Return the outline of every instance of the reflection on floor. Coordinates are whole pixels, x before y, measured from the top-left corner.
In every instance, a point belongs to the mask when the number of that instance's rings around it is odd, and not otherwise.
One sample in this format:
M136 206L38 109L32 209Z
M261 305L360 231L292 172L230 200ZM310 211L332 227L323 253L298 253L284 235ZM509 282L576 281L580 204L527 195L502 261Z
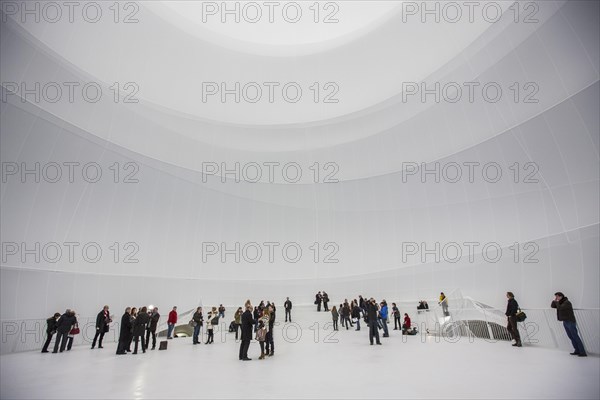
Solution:
M231 333L217 333L213 345L192 345L191 338L170 339L168 351L149 350L146 354L115 356L115 344L108 344L101 350L80 346L67 353L45 354L34 352L11 354L0 357L1 398L55 398L59 399L102 398L341 398L588 398L600 398L600 357L577 358L561 351L530 347L514 348L507 342L490 343L480 340L460 339L455 343L421 335L406 337L391 329L389 338L382 338L383 346L369 346L367 329L362 325L360 332L342 328L337 332L331 332L330 314L306 308L294 309L294 324L284 324L282 309L278 314L279 325L275 331L275 356L262 361L258 360L259 344L253 341L249 353L253 360L246 362L238 361L238 347Z

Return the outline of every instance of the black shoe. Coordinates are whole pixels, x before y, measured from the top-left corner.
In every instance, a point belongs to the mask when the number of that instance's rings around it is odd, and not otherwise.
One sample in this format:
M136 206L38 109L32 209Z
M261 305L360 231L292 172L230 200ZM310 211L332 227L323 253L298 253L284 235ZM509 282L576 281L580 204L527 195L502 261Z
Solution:
M271 353L267 355L270 357L274 356L274 352L271 352Z
M133 355L137 354L137 352L132 352Z
M92 346L91 349L94 349L95 347L96 346Z
M569 354L572 355L577 355L577 356L581 353L576 352L572 352L572 353Z
M583 354L579 354L578 357L587 357L587 354L585 353L581 353Z
M375 343L378 345L382 345L382 343L380 342Z
M381 335L384 337L389 337L389 334L383 334L385 335Z
M103 348L103 346L99 345L98 348Z
M241 359L244 361L249 361L253 359L249 358L246 357L246 358Z
M49 351L47 350L42 350L41 353L49 353Z
M151 349L151 350L155 350L155 346L154 345Z
M58 352L56 351L52 351L53 354L56 354Z
M372 346L374 343L371 342L370 345Z

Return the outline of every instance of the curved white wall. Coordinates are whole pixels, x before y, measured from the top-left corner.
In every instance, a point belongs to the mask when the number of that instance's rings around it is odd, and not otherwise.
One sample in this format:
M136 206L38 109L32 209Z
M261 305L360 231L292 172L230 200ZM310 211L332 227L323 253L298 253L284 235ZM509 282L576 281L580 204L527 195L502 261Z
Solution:
M33 102L11 95L2 104L0 155L3 163L96 162L102 166L103 179L90 185L77 175L73 183L23 182L11 174L2 185L2 319L36 318L58 309L75 306L82 315L92 314L104 302L119 308L128 304L193 305L198 301L236 304L248 297L281 301L286 295L308 303L314 291L326 289L334 298L362 293L401 299L428 298L460 286L462 292L487 303L502 306L504 291L513 290L525 307L547 307L549 295L561 289L580 307L598 307L599 165L598 3L592 2L543 2L539 2L538 24L513 24L509 12L498 23L450 24L402 23L402 12L323 43L293 46L282 51L260 44L239 49L236 44L217 35L206 39L175 25L159 12L161 5L140 8L139 24L106 26L81 23L57 25L20 23L10 16L2 26L2 56L0 62L4 95L8 82L103 82L106 94L112 82L136 82L140 87L138 104L115 103L109 95L94 104L83 102ZM338 82L340 89L338 104L261 104L201 103L198 91L202 81ZM498 103L403 101L402 81L496 82L506 89L513 82L536 82L538 103L515 103L507 92ZM285 262L278 247L274 263L265 254L259 262L221 262L216 255L202 261L202 243L298 243L304 253L297 263ZM233 163L297 162L305 172L298 183L290 183L280 174L251 183L202 174L202 162ZM504 255L497 263L481 258L481 244L474 258L445 263L403 254L403 243L466 243L497 243ZM427 163L428 167L497 162L504 176L497 184L484 180L478 168L474 181L436 182L402 174L415 163ZM36 243L98 243L104 254L97 263L83 260L79 246L71 263L65 255L56 263L10 254L8 242L32 247ZM337 183L314 183L308 167L316 163L335 163ZM135 162L137 183L113 183L111 165ZM515 182L510 167L518 162L523 175L534 162L536 183ZM322 251L316 264L309 246L313 243L336 245ZM138 263L123 263L123 256L135 248ZM337 263L323 263L323 257L335 247ZM529 245L514 259L514 242ZM117 241L121 247L117 263L110 246ZM533 247L537 263L523 262ZM137 247L121 248L132 241Z

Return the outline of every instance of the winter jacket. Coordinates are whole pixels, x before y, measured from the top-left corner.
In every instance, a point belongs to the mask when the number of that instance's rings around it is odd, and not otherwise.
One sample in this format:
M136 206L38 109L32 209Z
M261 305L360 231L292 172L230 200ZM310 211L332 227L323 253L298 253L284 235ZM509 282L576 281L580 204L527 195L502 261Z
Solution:
M552 300L551 307L557 309L557 319L560 321L567 321L576 322L575 316L571 302L569 301L567 297L563 297L559 302L553 301Z
M388 309L387 305L383 305L381 308L380 313L380 317L383 319L387 319L388 317Z
M287 300L284 304L284 308L287 310L291 310L292 308L292 302L289 300Z
M145 332L146 326L149 323L150 319L149 315L145 312L139 312L134 322L133 335L134 337L139 336L143 336Z
M150 321L149 328L150 332L156 332L157 327L159 319L160 319L160 314L157 312L152 312L154 313L150 314Z
M76 324L77 320L74 314L70 314L65 313L59 318L57 322L56 327L57 332L62 333L67 333L71 330L72 326Z
M248 341L252 340L252 336L253 328L255 321L252 316L252 311L246 310L242 315L241 320L242 324L241 325L241 340L248 340Z
M196 323L198 326L202 326L203 324L203 315L201 311L196 311L198 312L195 312L192 318Z
M337 310L338 309L335 309L331 311L333 320L336 321L339 319L339 314Z
M168 319L168 324L176 324L177 322L177 318L178 316L176 311L174 310L173 310L169 312Z
M51 317L46 320L47 324L46 333L49 334L54 334L56 330L57 322L56 318L52 317Z
M508 300L507 307L505 315L508 317L515 316L518 311L519 307L519 306L517 302L514 298L509 298Z

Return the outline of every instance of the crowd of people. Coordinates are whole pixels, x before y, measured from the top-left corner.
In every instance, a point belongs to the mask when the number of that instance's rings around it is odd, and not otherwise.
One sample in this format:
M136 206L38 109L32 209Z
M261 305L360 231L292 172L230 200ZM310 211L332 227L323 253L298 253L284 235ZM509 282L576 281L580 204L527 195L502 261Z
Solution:
M417 328L413 327L408 312L402 315L396 303L392 303L391 312L385 299L378 302L372 297L366 299L361 295L352 301L344 300L338 308L334 305L330 311L328 305L330 298L326 291L316 293L314 305L317 305L317 311L329 311L332 317L334 330L339 331L339 323L348 330L355 327L356 332L361 330L361 319L368 327L370 344L381 345L379 330L383 330L383 337L389 337L388 325L392 316L394 320L394 330L399 330L406 335L417 335ZM235 339L240 339L239 360L249 361L248 350L253 337L259 343L261 351L260 360L273 356L275 351L273 330L276 318L276 307L274 303L262 301L254 307L248 299L242 307L237 308L230 326L230 332L235 333ZM118 343L116 354L138 353L140 341L143 354L150 346L150 338L152 338L152 351L156 348L156 332L160 318L158 307L141 306L139 310L135 307L127 307L121 317ZM68 309L63 314L57 313L47 319L47 337L41 352L47 354L52 338L56 335L53 353L71 350L74 336L79 333L78 321L74 310ZM565 330L574 348L571 354L583 357L587 356L583 343L579 336L572 304L562 292L556 292L550 307L557 309L557 319L562 322ZM221 303L218 308L213 306L204 320L202 306L196 309L189 323L193 327L192 344L200 344L200 332L206 321L206 344L214 344L214 330L221 318L225 318L225 308ZM505 314L507 318L507 329L514 341L513 347L523 347L517 324L522 313L513 293L507 292L507 306ZM90 349L103 348L102 343L113 317L106 304L96 317L95 326L96 331ZM167 339L172 339L178 320L177 307L175 305L169 313L167 323ZM284 302L285 322L292 322L292 303L288 296ZM448 306L448 299L442 291L438 302L445 316L449 315ZM416 310L429 310L428 302L420 300Z

